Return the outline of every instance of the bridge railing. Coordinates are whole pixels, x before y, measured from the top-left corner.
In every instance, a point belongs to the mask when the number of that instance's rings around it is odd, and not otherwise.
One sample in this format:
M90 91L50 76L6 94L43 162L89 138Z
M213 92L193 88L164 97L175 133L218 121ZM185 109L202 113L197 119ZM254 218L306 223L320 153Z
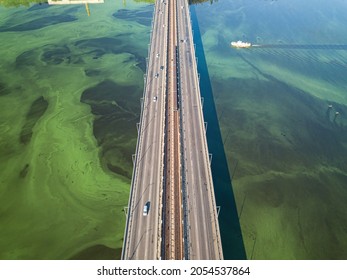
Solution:
M189 209L188 202L188 195L186 181L186 175L185 152L184 138L183 119L183 108L184 100L182 92L182 87L181 82L183 73L181 70L181 56L181 52L184 50L178 42L177 53L177 61L180 63L177 63L177 85L178 83L177 91L179 103L180 120L179 127L180 132L181 168L181 176L182 194L183 216L183 227L184 249L184 259L190 259L190 248L189 225L189 217L188 213ZM178 21L182 18L181 5L180 1L176 1L176 7L178 12L177 21L177 26L180 26ZM181 37L179 28L177 28L177 38L180 40Z
M165 74L165 79L163 79L162 87L161 108L161 114L163 117L161 125L161 143L162 153L160 167L161 172L160 175L161 181L161 185L164 186L165 184L165 175L164 177L165 172L164 168L165 156L165 139L166 135L165 128L165 123L166 121L165 116L166 98L163 98L166 96L167 78L167 70L164 66L163 73L163 77ZM163 186L159 192L158 191L159 196L158 201L159 206L158 225L158 246L157 250L158 258L159 260L161 258L163 249L162 242L162 231L163 231L162 227L164 224L162 220L163 218L163 203L164 199L163 194ZM165 19L164 21L168 27L169 18L168 13L168 9L165 9ZM167 49L168 32L165 32L164 43L164 49ZM165 58L164 65L167 65L167 56L161 55ZM160 0L156 0L159 2Z

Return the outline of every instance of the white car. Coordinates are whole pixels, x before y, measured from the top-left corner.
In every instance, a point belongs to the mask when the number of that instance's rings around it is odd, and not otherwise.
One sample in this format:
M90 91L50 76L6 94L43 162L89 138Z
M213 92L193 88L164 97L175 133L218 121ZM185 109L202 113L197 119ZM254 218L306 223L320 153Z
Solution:
M153 98L153 102L156 102L157 100L157 96L154 96Z
M144 206L143 211L143 216L147 216L149 212L150 204L150 203L148 200Z

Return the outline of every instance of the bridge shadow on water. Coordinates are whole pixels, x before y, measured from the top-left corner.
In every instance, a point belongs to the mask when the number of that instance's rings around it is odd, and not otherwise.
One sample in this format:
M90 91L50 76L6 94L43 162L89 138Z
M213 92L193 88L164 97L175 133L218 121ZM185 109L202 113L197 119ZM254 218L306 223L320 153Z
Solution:
M209 152L213 154L212 163L211 167L215 191L216 202L217 206L221 206L219 217L219 221L224 257L226 259L246 259L246 255L234 196L232 188L231 179L229 172L227 160L225 153L213 96L212 89L203 47L200 31L196 14L195 7L191 6L190 9L191 13L192 25L194 32L193 38L196 45L196 55L198 59L198 71L200 74L200 85L201 95L204 99L204 103L203 108L205 121L208 122L207 137Z

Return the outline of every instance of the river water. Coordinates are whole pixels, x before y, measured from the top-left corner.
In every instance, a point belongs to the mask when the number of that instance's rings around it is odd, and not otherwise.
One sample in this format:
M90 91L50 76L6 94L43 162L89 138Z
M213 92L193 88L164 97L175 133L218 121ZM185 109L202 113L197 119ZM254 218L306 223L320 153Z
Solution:
M198 66L200 74L209 149L212 154L212 167L225 259L347 259L347 163L347 95L346 34L347 20L343 12L347 7L344 1L282 1L221 0L196 4L191 9ZM131 156L137 141L136 123L139 119L140 106L153 7L151 3L128 1L106 1L102 4L89 4L90 17L84 5L64 5L32 4L16 7L15 2L8 0L0 8L0 244L0 259L104 259L119 258L125 221L124 208L127 204L132 170ZM236 40L248 41L258 46L248 49L231 49L230 42Z
M347 199L347 106L347 40L345 11L347 6L345 1L252 1L248 0L238 1L224 0L196 5L195 12L199 27L199 35L196 39L200 68L204 61L200 60L201 50L198 45L202 45L216 111L205 107L206 119L211 119L213 124L208 126L208 138L210 150L224 150L229 170L229 177L222 167L213 168L215 179L222 182L216 184L217 205L225 205L224 196L219 194L219 189L229 184L228 178L232 177L232 187L243 240L238 238L238 225L231 226L229 234L230 238L224 254L231 258L236 257L242 242L248 259L347 259L346 203ZM247 49L235 49L230 47L230 41L245 40L257 46ZM226 224L235 222L235 210L230 208L224 211L222 206L220 215L230 215L232 220ZM204 70L199 68L204 78L202 82L202 93L209 87ZM221 140L217 128L216 117L221 131ZM222 156L215 165L222 164ZM222 233L224 228L225 224L221 221Z

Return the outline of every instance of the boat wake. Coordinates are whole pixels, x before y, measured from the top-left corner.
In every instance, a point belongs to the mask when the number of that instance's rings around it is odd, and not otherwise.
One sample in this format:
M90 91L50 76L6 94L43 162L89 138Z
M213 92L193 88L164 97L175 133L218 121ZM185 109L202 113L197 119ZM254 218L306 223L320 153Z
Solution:
M277 49L304 49L323 50L347 50L347 45L341 44L314 44L255 44L257 45L252 45L252 47L260 48Z

